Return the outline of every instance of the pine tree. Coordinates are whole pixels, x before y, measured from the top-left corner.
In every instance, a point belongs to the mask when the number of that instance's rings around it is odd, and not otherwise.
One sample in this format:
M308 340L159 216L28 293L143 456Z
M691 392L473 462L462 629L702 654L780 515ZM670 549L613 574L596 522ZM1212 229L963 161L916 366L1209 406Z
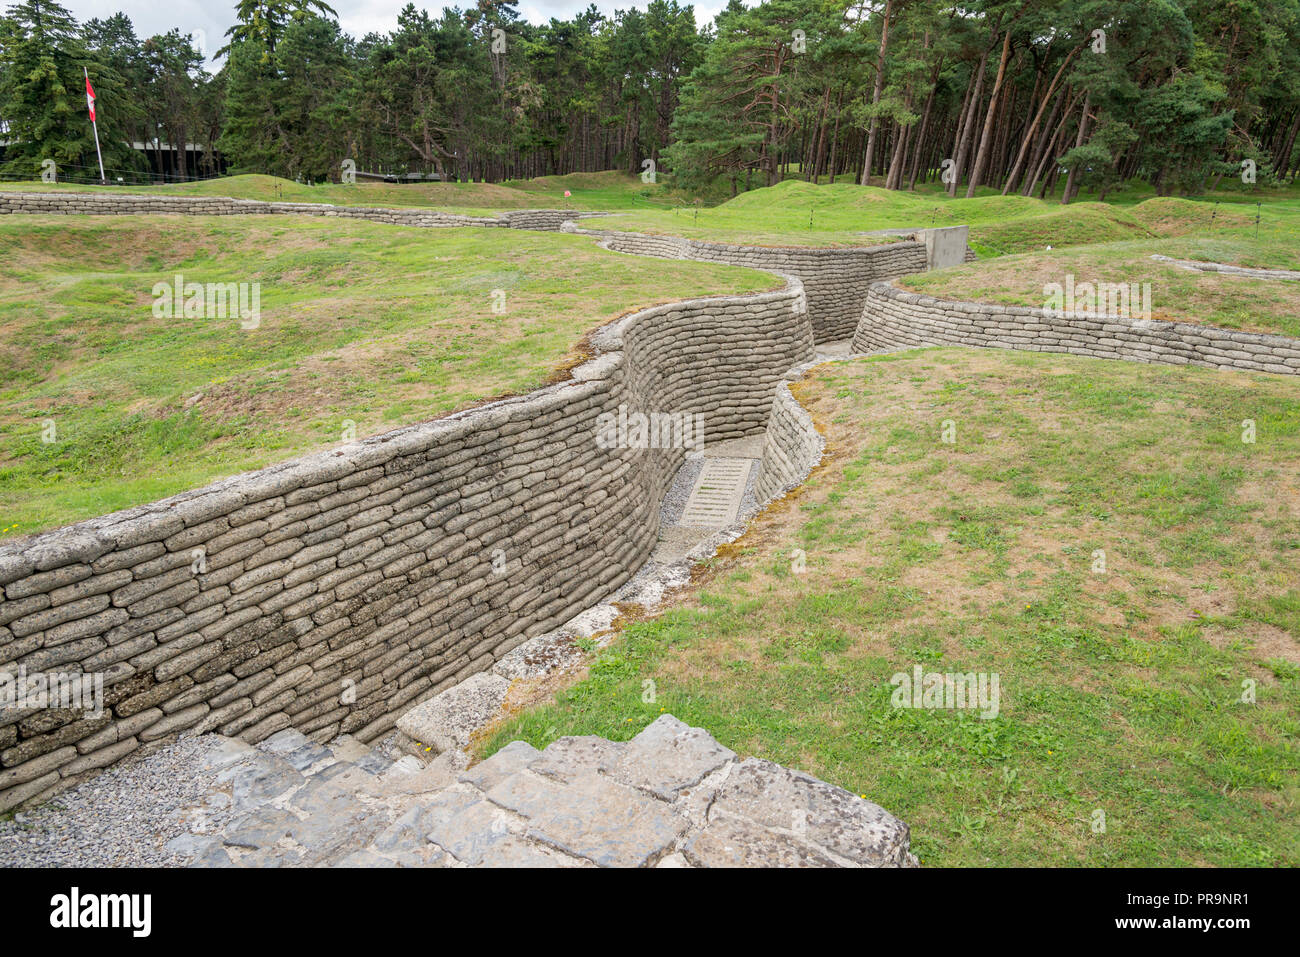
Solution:
M127 103L118 75L88 51L72 13L51 0L27 0L10 7L0 22L0 113L7 125L8 144L1 173L12 176L36 177L44 160L52 160L60 169L61 178L98 179L94 134L86 107L84 70L90 70L99 100L97 110L104 163L107 168L134 166L135 159L125 139L120 109Z

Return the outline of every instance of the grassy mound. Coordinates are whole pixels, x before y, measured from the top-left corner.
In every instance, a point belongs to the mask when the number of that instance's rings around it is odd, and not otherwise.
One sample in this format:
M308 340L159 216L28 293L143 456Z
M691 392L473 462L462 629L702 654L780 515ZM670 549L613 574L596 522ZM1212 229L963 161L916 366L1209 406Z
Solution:
M534 207L573 208L596 210L620 210L664 207L675 201L679 203L686 201L670 188L661 183L650 184L642 182L639 176L616 171L597 172L538 177L533 179L509 181L504 185L526 194L527 204ZM566 191L570 193L569 197L563 196Z
M1252 217L1238 205L1224 206L1209 202L1164 197L1149 199L1131 208L1132 217L1148 229L1152 234L1164 237L1176 237L1222 229L1248 227L1252 221Z
M521 713L495 734L486 751L520 737L540 747L567 733L628 739L665 710L706 729L735 751L799 767L879 803L911 825L914 850L927 865L1300 865L1300 761L1294 743L1300 731L1300 491L1293 466L1300 454L1300 398L1291 379L1055 356L948 349L818 367L794 389L827 434L829 458L801 491L773 507L663 615L631 626L595 659L588 675L548 704ZM999 714L987 721L968 711L892 708L892 676L920 665L926 672L998 674ZM1242 443L1241 420L1256 423L1257 442ZM941 441L950 422L955 442Z
M1054 283L1065 285L1067 275L1073 275L1075 283L1092 282L1151 284L1151 319L1190 322L1238 330L1279 334L1300 338L1300 283L1251 279L1219 273L1193 272L1149 258L1156 253L1180 259L1249 264L1265 261L1293 269L1297 256L1281 247L1244 238L1199 239L1185 238L1075 247L1018 255L905 277L898 282L902 287L942 298L1036 307L1046 306L1045 286Z
M437 416L491 396L530 390L571 359L582 334L636 307L693 296L774 288L772 275L718 265L674 263L671 288L666 288L662 262L604 252L586 238L503 230L411 230L361 222L306 218L38 217L0 217L0 535L22 534L163 497L218 478L340 443L349 432L361 437ZM177 272L189 283L260 282L260 326L244 329L239 319L163 318L153 315L154 283L172 283ZM505 313L493 313L494 289L505 292ZM42 441L51 424L55 441Z
M1123 205L1083 201L1065 206L1028 197L987 193L970 198L949 198L943 191L894 191L842 182L817 186L798 180L787 180L773 187L749 191L717 207L633 211L608 220L592 220L594 225L623 230L680 235L715 241L800 246L864 245L888 240L863 234L877 230L969 224L971 246L984 258L1069 246L1199 234L1253 236L1255 210L1235 203L1156 198ZM1261 208L1261 235L1292 249L1300 248L1300 200L1273 198Z
M546 207L600 210L645 207L664 192L661 186L641 184L640 178L613 171L501 183L421 183L399 184L359 180L353 185L332 184L310 185L268 175L246 174L193 182L152 186L98 186L79 184L46 184L38 182L0 183L0 191L104 191L136 194L217 196L266 201L325 203L339 205L431 207L485 215L497 210ZM572 196L562 195L567 188Z
M878 230L969 224L972 244L982 255L997 255L1045 245L1128 238L1146 231L1130 216L1103 204L1076 204L1066 208L1027 197L991 195L952 199L943 194L920 194L840 183L817 186L797 180L788 180L776 186L745 193L715 208L636 212L607 221L611 228L666 234L679 234L705 239L775 245L828 246L864 245L888 240L863 234Z
M1069 206L1049 205L1037 210L1031 215L972 226L970 241L972 246L984 258L1006 255L1028 250L1063 247L1084 244L1113 242L1151 235L1150 231L1127 211L1099 203L1076 203Z
M1189 235L1253 235L1256 210L1237 195L1204 200L1123 197L1123 203L1076 202L1070 205L984 190L968 200L931 188L910 192L860 186L848 181L815 185L791 178L773 187L751 190L713 208L695 204L665 183L643 184L638 176L608 171L542 177L498 184L472 183L389 184L361 181L354 185L305 185L271 176L243 175L191 183L144 187L108 187L110 191L167 195L196 195L354 205L429 207L483 216L510 209L547 207L616 212L616 217L591 223L601 227L735 243L825 247L859 246L891 241L888 237L864 235L873 231L970 224L972 246L984 258L1059 247ZM1300 253L1300 201L1287 194L1259 194L1270 198L1260 209L1260 240ZM30 183L0 183L0 190L99 190L98 186Z
M1038 200L1015 196L989 196L951 200L947 198L840 183L817 186L798 180L787 180L773 187L746 192L717 207L641 211L594 223L612 228L663 234L676 234L719 241L776 245L821 246L866 245L887 240L862 234L877 230L1001 222L1039 214L1047 206Z

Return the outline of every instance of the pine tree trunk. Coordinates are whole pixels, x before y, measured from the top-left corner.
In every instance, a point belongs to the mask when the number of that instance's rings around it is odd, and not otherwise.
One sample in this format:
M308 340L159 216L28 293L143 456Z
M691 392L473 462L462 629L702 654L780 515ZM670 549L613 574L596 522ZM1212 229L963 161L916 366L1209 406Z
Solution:
M1072 95L1067 103L1060 121L1050 139L1038 151L1037 162L1034 166L1032 176L1023 191L1023 195L1028 196L1032 195L1046 168L1046 164L1053 158L1056 153L1059 141L1068 123L1073 106L1074 96Z
M973 197L988 164L993 123L1006 72L1006 67L1009 57L1012 32L1009 26L1005 34L1000 62L982 132L966 194L967 199Z
M888 36L893 0L887 0L883 16L881 41L879 47L872 103L873 107L878 106L882 93L885 61L888 43ZM880 117L874 115L871 120L867 142L861 185L868 186Z
M814 184L818 183L821 170L821 163L825 153L826 127L829 105L830 89L829 85L825 87L820 119L817 129L817 133L814 137L815 147L812 163L811 180Z
M952 171L953 177L946 190L950 196L955 196L957 187L960 181L970 143L973 137L973 129L984 84L987 62L993 48L988 48L981 57L976 73L972 78L974 88L969 100L966 112L960 123Z
M1030 176L1020 194L1027 196L1032 194L1043 169L1042 162L1046 153L1054 149L1055 142L1059 137L1062 127L1067 123L1073 107L1075 95L1073 89L1067 86L1063 97L1057 100L1030 155L1027 169L1031 171Z
M931 112L935 96L935 88L933 85L924 108L912 158L907 187L909 191L914 190L921 160L928 148L926 140Z
M914 126L903 127L900 123L886 178L885 188L894 190L901 189L902 177L902 170L904 166L908 143ZM905 103L906 111L911 112L912 100L912 95L909 88Z
M1007 94L1000 103L996 123L996 131L987 178L990 183L1000 181L1006 165L1009 140L1018 102L1018 92L1015 87L1010 87Z
M1085 91L1085 95L1077 133L1075 141L1075 149L1081 147L1086 141L1089 116L1090 96L1090 91ZM1077 189L1077 175L1079 163L1071 165L1066 181L1061 201L1063 205L1067 204L1072 200Z
M1030 142L1041 120L1048 103L1052 99L1065 71L1074 58L1084 46L1080 45L1070 52L1058 69L1046 94L1036 113L1032 122L1026 132L1011 172L1008 176L1006 185L1002 191L1004 196L1009 190L1013 182L1019 175Z
M1300 131L1300 111L1297 111L1296 118L1293 124L1280 156L1276 157L1275 164L1279 177L1285 177L1290 171L1294 146L1297 136Z
M837 95L837 106L834 129L831 140L829 161L828 163L831 184L835 182L837 153L843 93L843 87Z

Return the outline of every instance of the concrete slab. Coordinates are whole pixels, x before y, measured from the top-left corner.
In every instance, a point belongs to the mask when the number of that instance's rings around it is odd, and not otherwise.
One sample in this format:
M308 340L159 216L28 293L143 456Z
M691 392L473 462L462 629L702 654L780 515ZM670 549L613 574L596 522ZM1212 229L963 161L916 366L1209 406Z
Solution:
M690 552L713 533L714 529L707 527L674 527L661 527L659 540L653 554L654 560L664 563L669 563L685 559Z
M467 747L471 734L483 725L499 711L510 683L507 679L488 672L480 672L406 712L397 722L398 729L416 741L430 747L437 753Z
M850 356L853 352L851 339L845 339L820 343L816 347L815 359L827 358L842 358Z
M923 232L927 256L927 268L933 270L962 264L965 260L967 246L969 226L958 226L928 229Z
M706 457L761 459L766 439L766 432L751 436L708 444L702 454Z
M707 457L682 513L680 525L686 527L723 528L736 521L754 461L748 458Z

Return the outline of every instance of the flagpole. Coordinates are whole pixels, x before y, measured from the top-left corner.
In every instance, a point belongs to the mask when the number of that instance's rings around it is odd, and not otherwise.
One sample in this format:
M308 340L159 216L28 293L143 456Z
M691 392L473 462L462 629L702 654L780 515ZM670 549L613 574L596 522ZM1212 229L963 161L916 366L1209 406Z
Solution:
M99 167L101 174L101 185L106 185L106 177L104 171L102 160L102 154L98 137L97 128L97 121L92 114L92 123ZM89 86L88 73L88 69L83 65L83 72L85 76L88 88Z

